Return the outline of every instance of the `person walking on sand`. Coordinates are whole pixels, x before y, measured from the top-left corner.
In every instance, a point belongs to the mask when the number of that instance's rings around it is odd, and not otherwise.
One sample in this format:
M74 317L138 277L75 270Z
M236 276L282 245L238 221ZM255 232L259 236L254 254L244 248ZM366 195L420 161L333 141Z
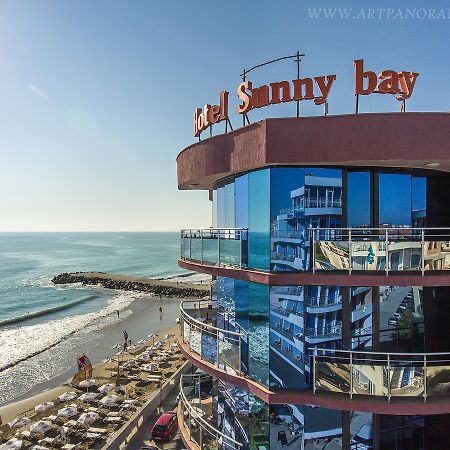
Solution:
M124 343L123 348L124 346L124 352L127 348L128 344L128 334L126 330L123 333L124 339Z
M118 310L116 310L117 314L117 318L120 318L120 311Z

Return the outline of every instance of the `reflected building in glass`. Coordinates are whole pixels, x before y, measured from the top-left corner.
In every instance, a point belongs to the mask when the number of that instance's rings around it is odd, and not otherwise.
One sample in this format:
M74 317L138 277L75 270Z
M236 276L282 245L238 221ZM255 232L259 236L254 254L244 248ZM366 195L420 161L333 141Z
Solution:
M183 397L179 407L179 425L184 442L189 449L210 449L275 450L289 448L306 450L359 449L427 449L446 448L443 431L450 422L450 252L450 160L445 154L450 133L447 115L406 113L347 116L324 118L266 120L222 136L209 138L185 149L177 158L180 189L207 189L212 206L212 228L181 231L180 267L212 275L211 299L199 302L186 300L181 305L181 349L198 370L182 382ZM410 138L406 160L402 141L397 137L402 129ZM425 165L434 154L444 167L437 169ZM422 132L417 132L417 121L423 122ZM380 124L386 129L383 137L379 134ZM345 138L352 131L354 139Z

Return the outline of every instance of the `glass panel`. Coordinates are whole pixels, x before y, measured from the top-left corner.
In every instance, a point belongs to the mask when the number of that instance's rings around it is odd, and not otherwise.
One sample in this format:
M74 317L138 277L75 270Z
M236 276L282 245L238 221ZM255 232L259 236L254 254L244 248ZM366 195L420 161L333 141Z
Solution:
M249 415L248 419L249 423L250 450L260 450L264 448L268 449L270 444L269 408L267 404L254 395L250 394L249 397Z
M202 333L202 339L201 354L202 358L212 363L217 364L217 336L215 331L204 330Z
M426 227L426 215L427 211L426 202L426 177L412 177L412 226L416 228Z
M314 450L343 449L342 440L342 411L309 406L303 407L304 415L304 450Z
M190 436L191 440L195 442L199 447L201 443L200 435L201 433L201 428L199 423L197 419L192 416L190 418Z
M379 173L379 224L383 227L398 227L411 226L411 176L406 174L397 174Z
M240 332L244 336L241 340L241 365L242 371L246 374L248 374L248 341L247 336L249 328L249 318L248 314L249 302L249 286L247 282L239 280L235 280L235 311L236 331Z
M187 237L182 237L181 254L182 252L181 256L187 259L189 259L190 255L189 249L190 241L189 235L188 233Z
M249 283L249 373L250 377L258 381L267 386L269 382L269 287L267 286L254 283Z
M211 220L212 226L213 228L217 228L217 191L215 188L212 192L213 197L212 202L212 222Z
M450 270L450 241L427 241L423 244L425 249L424 253L425 263L424 261L425 270Z
M226 214L225 207L225 188L222 186L217 189L217 228L225 228L226 219L225 214Z
M373 330L372 325L373 303L373 289L369 287L352 287L350 290L350 344L352 350L371 350L373 343L372 336Z
M270 216L271 230L271 271L288 271L305 270L307 266L309 246L309 238L305 230L305 220L304 211L301 207L300 198L304 199L305 168L279 168L271 170Z
M450 365L429 366L428 364L426 371L427 381L427 396L435 396L450 395Z
M332 242L334 241L316 240L315 243L315 269L320 270L349 270L349 242L340 241Z
M218 259L218 245L217 234L211 233L213 234L204 233L203 242L203 263L213 265L217 263Z
M379 334L380 351L387 352L419 352L424 351L424 325L422 300L423 294L423 287L409 287L383 286L378 289L380 289L380 311Z
M345 393L350 393L350 366L348 358L339 358L328 361L324 358L318 357L316 360L316 368L315 366L316 373L315 377L316 383L316 389L320 390Z
M240 262L240 247L241 243L239 234L233 231L226 231L220 234L222 238L220 242L220 264L226 265L239 266Z
M225 198L225 228L235 228L235 220L234 189L234 183L230 183L224 186L225 192L224 194Z
M388 367L384 357L377 361L377 355L368 355L365 361L365 355L360 355L354 355L354 360L352 368L353 386L353 393L367 395L388 396L387 372Z
M201 255L202 251L201 249L202 243L202 239L200 239L200 234L196 233L193 237L191 241L191 260L199 262L201 261Z
M284 404L276 405L270 405L270 449L278 450L284 448L284 447L300 449L302 444L304 424L303 405Z
M183 339L185 343L189 343L190 341L190 327L189 323L184 320L183 321Z
M373 431L372 424L373 418L371 413L369 413L358 411L353 411L350 415L350 450L366 450L373 447Z
M249 259L248 263L249 267L254 269L269 270L270 234L270 173L269 169L252 172L249 175L249 228L248 245Z
M370 227L371 223L371 186L370 171L356 172L349 171L347 175L347 227Z
M248 173L244 175L236 178L235 181L235 216L236 228L248 228L249 222L248 200L249 192L248 193L249 185L249 178Z
M353 241L353 239L359 239L357 238L352 238L352 269L355 270L385 270L386 252L386 243L382 241L358 241L360 240Z
M423 365L418 366L416 362L403 366L391 367L391 376L390 380L391 386L391 396L422 396L424 392L424 376Z
M190 335L189 340L190 344L190 349L200 355L201 355L201 334L200 329L199 329L195 326L191 325Z
M226 369L231 369L237 373L240 371L240 360L239 341L238 337L230 334L224 333L219 332L218 337L218 357L219 367Z

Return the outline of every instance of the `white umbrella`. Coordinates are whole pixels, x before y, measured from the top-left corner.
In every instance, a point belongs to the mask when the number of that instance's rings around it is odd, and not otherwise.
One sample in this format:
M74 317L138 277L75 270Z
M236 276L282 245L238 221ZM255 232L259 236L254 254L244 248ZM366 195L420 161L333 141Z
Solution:
M96 384L96 383L95 379L87 379L81 382L80 382L78 386L81 388L87 388L87 392L89 388L90 387Z
M31 450L48 450L48 447L44 447L39 445L35 445L31 447Z
M94 393L91 392L91 393L88 392L83 394L77 399L82 402L84 402L83 403L92 401L96 398L98 394Z
M76 415L78 412L76 407L72 406L68 406L59 410L58 411L57 416L60 417L70 417Z
M116 388L115 384L109 383L110 384L105 384L99 387L99 392L104 393L110 392Z
M106 396L101 399L100 402L101 403L105 406L109 407L113 406L120 400L118 396L114 395L108 395L110 396Z
M15 418L12 422L9 423L10 428L21 428L31 423L31 420L29 418L25 417Z
M5 450L13 450L20 449L22 446L22 440L16 438L12 438L0 447L0 449Z
M41 412L46 410L54 406L54 403L52 402L45 402L35 406L34 410Z
M42 420L35 423L30 427L30 432L32 433L36 433L40 434L44 433L52 428L52 426L51 422Z
M94 412L88 412L81 414L81 415L77 421L77 423L78 423L84 426L88 426L94 422L100 417L99 414L98 414Z
M71 391L67 392L66 392L59 396L59 399L63 401L69 401L74 399L79 395L75 392Z

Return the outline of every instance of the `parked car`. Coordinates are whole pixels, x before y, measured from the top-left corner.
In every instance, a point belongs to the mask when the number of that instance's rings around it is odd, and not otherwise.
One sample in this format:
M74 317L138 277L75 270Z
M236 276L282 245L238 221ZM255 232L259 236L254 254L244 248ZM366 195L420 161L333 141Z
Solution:
M413 299L413 295L410 291L410 293L406 294L405 299L410 299L412 300Z
M391 317L388 322L389 325L393 326L397 326L398 324L398 319L396 318Z
M162 413L152 428L151 433L152 438L155 439L170 441L175 434L177 430L178 425L177 418L177 413L174 411L170 411L168 412Z

